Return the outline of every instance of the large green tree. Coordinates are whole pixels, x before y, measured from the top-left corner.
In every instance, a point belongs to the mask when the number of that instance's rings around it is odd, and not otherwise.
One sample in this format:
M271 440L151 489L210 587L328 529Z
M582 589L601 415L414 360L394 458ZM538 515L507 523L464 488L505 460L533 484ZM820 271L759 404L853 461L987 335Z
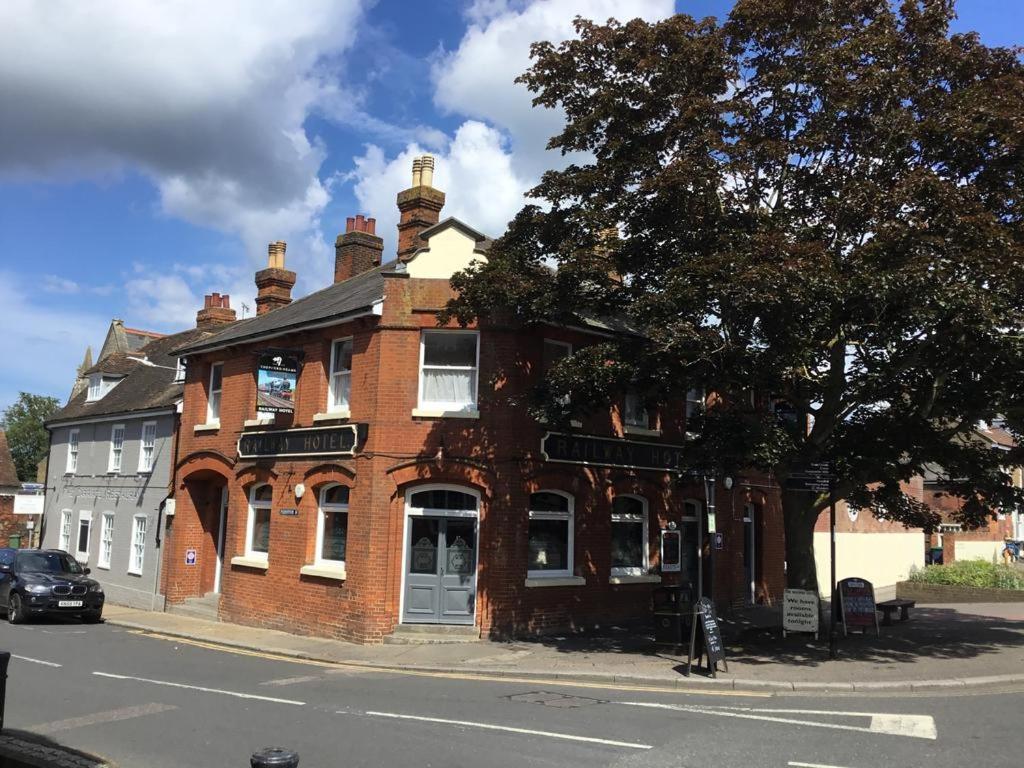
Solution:
M949 0L739 0L725 23L679 15L656 24L576 21L577 36L559 45L535 43L532 68L520 78L536 95L535 105L564 109L565 127L549 146L586 160L546 173L531 195L543 204L524 206L483 264L455 277L460 293L443 314L462 320L567 320L583 314L625 318L640 334L587 347L553 368L537 392L536 409L550 420L568 421L573 412L603 408L634 386L652 403L668 401L690 385L718 393L702 417L694 419L687 461L692 469L733 473L752 466L769 471L782 488L811 462L832 462L841 496L911 525L935 526L935 514L901 492L901 484L930 465L944 468L968 526L981 525L997 506L1021 503L1002 468L1022 458L990 450L967 438L978 423L1021 411L1024 374L1024 203L1024 71L1019 50L986 47L975 34L950 34L955 9ZM826 496L787 489L783 495L789 585L815 589L813 527Z
M19 479L24 482L35 481L38 462L48 454L49 438L44 422L58 410L60 404L56 398L21 392L17 401L4 410L0 425L5 432Z

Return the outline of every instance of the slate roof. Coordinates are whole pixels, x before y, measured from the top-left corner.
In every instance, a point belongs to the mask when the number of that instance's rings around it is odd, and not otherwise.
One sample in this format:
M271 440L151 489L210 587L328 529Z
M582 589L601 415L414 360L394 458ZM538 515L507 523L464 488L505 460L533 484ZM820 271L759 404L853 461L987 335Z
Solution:
M173 351L180 355L193 354L229 345L278 336L314 323L336 318L340 321L347 316L367 311L384 297L384 273L393 271L398 264L392 262L367 271L342 282L333 284L265 314L237 321L207 337L179 344Z
M119 369L125 371L124 378L100 400L86 402L87 390L76 393L64 408L47 420L47 425L72 420L85 420L89 417L141 411L173 406L182 395L183 383L175 382L177 361L172 352L175 348L198 341L210 335L211 330L194 328L180 333L155 338L137 351L136 356L143 356L154 365L128 360L128 355L116 354L111 358L122 358L115 363ZM90 370L105 370L104 360Z
M5 432L0 429L0 487L13 487L20 488L20 483L17 474L12 455L9 448Z

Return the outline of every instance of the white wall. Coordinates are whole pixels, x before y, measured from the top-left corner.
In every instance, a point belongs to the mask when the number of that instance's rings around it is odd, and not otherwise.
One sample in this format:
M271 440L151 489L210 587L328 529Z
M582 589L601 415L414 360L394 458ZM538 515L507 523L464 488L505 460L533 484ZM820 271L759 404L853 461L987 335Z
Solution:
M836 547L837 555L837 580L849 577L859 577L870 581L877 592L881 588L890 587L907 578L912 566L924 567L924 540L921 532L895 533L837 533ZM815 532L814 542L819 590L825 596L829 595L830 559L829 536L828 532Z
M967 560L984 560L988 562L1002 562L1000 555L1004 545L1003 541L959 541L955 541L955 557L956 561Z
M465 269L474 261L486 259L475 251L476 241L455 226L451 226L430 237L427 246L427 250L421 252L406 264L409 277L422 278L447 279L456 273Z

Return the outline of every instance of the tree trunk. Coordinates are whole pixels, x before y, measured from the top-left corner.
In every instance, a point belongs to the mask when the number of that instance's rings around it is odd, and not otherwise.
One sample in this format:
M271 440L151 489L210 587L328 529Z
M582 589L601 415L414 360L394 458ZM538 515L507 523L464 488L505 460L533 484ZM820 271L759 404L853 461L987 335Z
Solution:
M785 490L782 495L785 539L786 571L786 587L811 590L817 593L818 587L814 549L814 528L819 512L815 507L816 495L808 492Z

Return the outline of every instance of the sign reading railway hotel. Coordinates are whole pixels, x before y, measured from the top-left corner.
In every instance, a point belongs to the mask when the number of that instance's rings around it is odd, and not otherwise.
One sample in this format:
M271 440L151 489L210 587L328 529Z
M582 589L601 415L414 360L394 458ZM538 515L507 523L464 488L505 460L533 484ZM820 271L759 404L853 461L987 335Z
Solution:
M365 442L365 425L347 424L346 425L316 428L254 432L241 435L238 441L238 458L294 457L309 456L353 456L360 444Z
M682 447L678 446L589 436L549 432L541 440L541 451L547 461L596 466L604 466L676 472L680 469Z

